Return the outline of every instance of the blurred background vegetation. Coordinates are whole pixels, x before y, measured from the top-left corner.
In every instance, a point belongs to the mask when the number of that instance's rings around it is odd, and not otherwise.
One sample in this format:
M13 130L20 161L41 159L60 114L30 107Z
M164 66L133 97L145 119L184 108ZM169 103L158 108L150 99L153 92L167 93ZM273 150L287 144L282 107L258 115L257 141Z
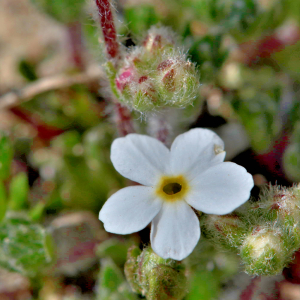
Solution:
M143 298L142 294L132 292L123 272L128 248L133 245L141 246L149 243L149 228L130 237L113 236L105 232L97 217L100 208L111 194L130 183L115 171L109 159L111 142L121 134L124 126L107 92L108 84L103 66L105 59L103 41L97 18L97 11L92 1L78 0L1 0L0 5L0 217L0 299L91 299L106 300ZM115 2L115 18L119 39L124 47L130 48L141 42L151 25L169 26L175 31L190 60L196 63L201 86L193 106L183 110L168 110L160 114L143 117L137 112L129 112L128 119L136 132L159 136L161 128L169 130L165 143L170 144L174 136L192 127L212 128L224 139L227 159L244 166L253 176L256 185L252 192L254 199L258 196L261 187L268 182L289 186L300 181L300 22L300 0L120 0ZM250 276L240 272L239 258L234 254L222 251L202 237L194 253L183 262L188 282L186 300L233 299L300 299L293 296L300 293L300 278L297 262L282 275L255 282L256 290L249 297L244 290L252 284ZM161 299L178 299L161 292Z

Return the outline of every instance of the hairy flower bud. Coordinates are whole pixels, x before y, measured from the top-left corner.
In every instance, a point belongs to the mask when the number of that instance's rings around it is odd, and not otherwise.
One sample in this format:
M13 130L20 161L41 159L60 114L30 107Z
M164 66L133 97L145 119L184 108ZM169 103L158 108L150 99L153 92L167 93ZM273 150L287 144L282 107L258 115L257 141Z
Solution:
M133 246L128 249L127 258L127 260L124 267L124 271L126 276L126 278L130 285L133 291L137 293L142 293L142 289L138 283L138 257L141 253L141 251L137 246Z
M199 86L199 81L197 72L194 64L189 61L181 49L175 46L175 38L169 29L162 27L160 28L152 27L142 45L132 48L124 60L119 70L112 70L107 68L112 90L120 101L132 108L142 113L150 111L154 111L164 107L172 107L183 108L188 105L192 105L198 94Z
M252 204L250 210L255 214L267 221L273 221L280 222L287 225L288 224L292 225L300 222L300 186L298 185L291 188L286 188L278 186L270 186L264 189L261 194L259 201Z
M186 288L186 279L183 266L178 262L171 259L164 259L155 254L151 248L145 248L140 255L140 250L136 247L129 248L127 260L125 267L125 274L133 290L147 297L147 299L154 300L183 299L187 291Z
M245 224L239 216L235 214L231 214L227 215L207 215L204 222L205 230L207 234L215 241L219 244L227 248L235 248L241 245L243 240L243 237L245 233Z
M245 269L247 273L254 275L274 275L279 274L288 262L289 258L285 244L283 239L283 235L282 231L278 228L272 228L256 226L251 233L249 233L244 240L243 244L240 249L240 255L245 265Z
M150 52L154 52L163 49L171 48L176 45L177 41L176 40L175 33L171 30L169 28L152 26L149 30L146 37L142 42L143 46L146 50Z

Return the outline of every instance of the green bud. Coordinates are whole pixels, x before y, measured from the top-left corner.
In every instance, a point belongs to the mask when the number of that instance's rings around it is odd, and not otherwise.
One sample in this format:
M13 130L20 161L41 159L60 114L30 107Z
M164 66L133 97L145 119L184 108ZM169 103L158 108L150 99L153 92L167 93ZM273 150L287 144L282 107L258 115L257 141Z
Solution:
M125 264L124 270L126 277L126 278L130 285L133 291L140 294L142 293L142 290L139 284L139 280L138 267L139 269L138 262L138 258L141 253L141 251L137 246L133 246L128 249L127 256L127 260Z
M252 275L275 275L280 273L287 263L287 254L283 239L283 235L282 231L278 228L272 228L256 226L245 238L243 244L240 249L240 255L243 262L245 266L245 271Z
M234 214L230 214L228 215L208 215L205 217L204 226L205 233L209 236L216 242L226 248L234 248L238 247L242 244L243 240L246 230L246 225L243 221L238 215Z
M186 105L192 104L196 97L197 97L199 86L198 76L194 64L184 58L186 57L178 56L176 57L174 52L174 56L170 58L163 61L157 66L158 76L156 80L157 90L159 91L159 95L163 103L166 103L167 106L174 107L182 108L188 106Z
M183 266L178 262L171 259L164 259L155 254L150 247L143 250L143 251L139 256L140 250L137 248L131 248L129 249L127 262L125 266L125 274L133 289L138 292L147 297L147 299L152 300L183 299L187 292L186 286L187 284Z
M262 190L259 201L252 204L249 210L255 216L262 219L267 222L280 222L282 226L292 225L300 221L300 210L299 206L300 198L300 189L299 185L295 186L291 188L287 188L278 186L270 186Z

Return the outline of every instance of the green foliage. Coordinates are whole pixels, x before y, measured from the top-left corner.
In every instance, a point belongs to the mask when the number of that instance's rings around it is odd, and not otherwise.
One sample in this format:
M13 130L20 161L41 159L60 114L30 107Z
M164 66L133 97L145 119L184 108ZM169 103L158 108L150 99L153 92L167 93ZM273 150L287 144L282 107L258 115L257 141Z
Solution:
M8 178L10 174L11 166L13 155L13 151L9 138L2 132L0 132L0 180L4 180Z
M19 64L19 71L23 77L29 81L33 81L37 79L38 79L38 77L36 73L35 66L35 65L30 62L25 60L21 60Z
M129 287L122 273L119 268L115 265L113 261L108 258L101 260L101 270L99 274L98 282L97 295L96 300L133 300L137 299L135 295L131 292Z
M34 277L42 273L52 260L53 254L52 242L50 237L44 228L40 225L31 223L27 217L22 214L9 213L0 225L0 266L9 270L19 272L30 277Z
M191 56L192 61L196 62L198 68L199 66L201 76L201 80L207 82L216 80L216 75L222 66L226 59L228 55L228 51L222 48L222 44L223 36L221 35L207 35L202 38L194 42L189 49L189 53Z
M288 177L295 181L299 181L300 179L300 134L300 122L296 120L295 125L294 130L292 137L291 142L285 150L283 158L283 162L284 168ZM294 119L297 120L295 117L295 115L299 114L299 109L297 106L298 110L294 110Z
M267 67L254 71L246 68L242 68L240 76L241 76L240 84L233 96L232 103L233 108L240 118L250 137L253 149L258 152L265 152L270 148L280 132L282 124L279 114L280 112L281 86L274 76L274 71Z
M116 265L120 266L124 266L125 262L126 262L128 249L132 244L132 241L128 240L126 240L122 241L117 239L112 238L108 240L103 242L98 245L96 250L97 254L100 258L104 258L107 257L112 259Z
M3 182L0 181L0 222L2 221L5 216L7 208L7 199L5 187L3 183Z
M208 270L202 270L195 272L189 284L190 285L189 292L186 298L188 300L196 300L203 299L208 300L213 299L217 299L219 293L220 287L218 283L217 279L214 273Z
M59 21L66 24L69 23L73 22L78 21L84 12L83 13L83 8L85 4L85 0L63 0L65 1L57 0L32 0L33 3L38 6L48 14Z
M161 18L156 12L154 6L147 4L142 4L133 7L129 6L125 6L124 9L124 15L128 28L130 31L134 36L138 36L142 33L146 32L148 28L149 28L153 25L158 24L161 19Z
M20 210L24 208L25 208L27 200L29 188L28 178L26 173L19 173L14 177L13 177L10 183L9 196L9 208L12 210Z
M52 146L47 149L39 150L34 153L31 158L33 164L40 168L41 174L45 174L47 169L53 170L53 174L50 179L55 182L55 188L50 195L46 205L46 210L53 209L62 209L63 207L89 209L98 212L111 190L115 190L123 186L124 180L117 173L110 162L110 154L109 150L112 140L114 132L113 128L104 122L84 132L84 136L74 130L63 133L52 141ZM49 179L46 174L44 179Z
M23 107L36 115L48 125L60 128L65 130L75 128L80 131L82 131L98 124L99 120L99 114L94 96L90 93L86 87L78 85L58 91L52 91L38 96L31 101L24 104L21 106Z

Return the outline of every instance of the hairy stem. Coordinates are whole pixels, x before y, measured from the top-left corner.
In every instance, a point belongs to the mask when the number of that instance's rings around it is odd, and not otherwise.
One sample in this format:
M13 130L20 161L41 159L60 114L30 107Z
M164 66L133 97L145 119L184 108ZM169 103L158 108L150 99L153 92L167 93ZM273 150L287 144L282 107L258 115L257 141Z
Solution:
M117 36L112 13L111 6L109 0L96 0L96 4L98 9L100 19L100 23L102 30L104 38L107 53L108 59L118 58L119 54L119 45L117 40Z
M132 122L131 117L130 111L125 107L118 103L115 103L115 107L116 121L117 128L120 136L126 136L127 134L135 132Z

